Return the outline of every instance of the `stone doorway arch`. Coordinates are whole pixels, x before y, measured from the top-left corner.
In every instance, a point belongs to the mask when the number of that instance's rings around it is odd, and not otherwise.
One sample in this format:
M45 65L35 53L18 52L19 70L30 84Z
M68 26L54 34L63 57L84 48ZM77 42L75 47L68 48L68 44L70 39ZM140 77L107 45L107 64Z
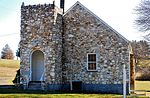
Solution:
M38 50L37 50L33 52L31 56L31 64L30 69L31 67L30 71L32 72L30 72L31 76L31 81L44 81L44 68L45 70L44 63L44 55L42 51Z

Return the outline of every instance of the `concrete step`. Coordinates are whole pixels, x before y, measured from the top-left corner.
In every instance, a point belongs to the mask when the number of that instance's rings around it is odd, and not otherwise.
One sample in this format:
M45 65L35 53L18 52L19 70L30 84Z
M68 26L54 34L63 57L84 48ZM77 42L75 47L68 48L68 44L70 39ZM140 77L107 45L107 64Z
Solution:
M42 83L45 83L40 81L34 81L36 82L32 81L30 82L29 82L28 86L28 90L43 90Z

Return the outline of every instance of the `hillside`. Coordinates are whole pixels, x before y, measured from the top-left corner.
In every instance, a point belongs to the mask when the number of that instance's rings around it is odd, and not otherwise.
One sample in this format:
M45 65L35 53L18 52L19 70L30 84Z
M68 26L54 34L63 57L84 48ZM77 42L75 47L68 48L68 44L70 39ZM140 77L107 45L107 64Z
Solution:
M0 59L0 85L9 85L13 84L12 81L15 77L16 73L16 72L19 68L20 61L18 60L12 60Z

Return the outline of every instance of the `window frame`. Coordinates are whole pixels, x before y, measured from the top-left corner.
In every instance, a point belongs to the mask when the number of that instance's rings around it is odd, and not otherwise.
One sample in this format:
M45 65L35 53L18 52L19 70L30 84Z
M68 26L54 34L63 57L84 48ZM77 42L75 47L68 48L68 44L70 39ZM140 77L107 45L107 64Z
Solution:
M95 53L87 53L87 71L97 71L97 54ZM96 69L93 70L89 69L89 65L88 56L91 54L95 54L96 56L96 61L93 63L96 63ZM92 62L91 61L91 63L92 63Z

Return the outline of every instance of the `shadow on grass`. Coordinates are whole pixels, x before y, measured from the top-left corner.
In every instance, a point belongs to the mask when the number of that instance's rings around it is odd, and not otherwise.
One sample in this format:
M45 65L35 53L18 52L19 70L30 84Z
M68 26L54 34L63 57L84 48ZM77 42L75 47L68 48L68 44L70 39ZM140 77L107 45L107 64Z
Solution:
M20 88L0 88L0 94L100 94L100 93L92 92L77 91L52 91L38 90L24 90ZM106 93L101 93L102 94L108 94ZM117 95L121 95L119 94L114 94Z
M63 94L66 92L56 91L51 91L37 90L25 90L18 88L0 88L0 94Z

